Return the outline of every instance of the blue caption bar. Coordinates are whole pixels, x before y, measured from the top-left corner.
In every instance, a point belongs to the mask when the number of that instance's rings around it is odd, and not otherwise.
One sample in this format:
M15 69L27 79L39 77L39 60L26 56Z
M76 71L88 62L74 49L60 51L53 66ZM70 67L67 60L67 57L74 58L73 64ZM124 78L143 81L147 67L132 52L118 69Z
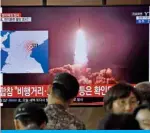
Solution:
M102 133L117 133L115 132L122 133L127 133L127 131L125 130L2 130L2 132L0 133L51 133L49 132L54 133L99 133L97 132ZM133 132L138 133L142 133L149 132L149 130L128 130L128 133L135 133Z
M150 20L148 19L144 20L142 19L138 19L137 21L136 19L136 24L149 24L150 22Z

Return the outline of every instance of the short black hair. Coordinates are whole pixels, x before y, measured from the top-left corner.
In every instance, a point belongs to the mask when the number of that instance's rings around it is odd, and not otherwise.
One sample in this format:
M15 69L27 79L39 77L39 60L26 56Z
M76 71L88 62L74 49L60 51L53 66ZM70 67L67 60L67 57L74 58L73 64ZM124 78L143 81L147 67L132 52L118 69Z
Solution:
M148 102L147 104L143 104L139 106L135 109L133 113L134 117L136 117L136 116L140 110L146 109L150 110L150 104Z
M33 123L40 127L42 125L40 124L47 123L48 121L48 119L45 112L44 113L44 109L40 107L40 105L33 103L23 103L19 105L16 109L14 113L14 119L17 119L21 121L24 126L26 126Z
M142 102L144 103L145 102L150 103L150 82L146 81L145 82L141 82L136 85L135 88L141 97Z
M121 83L118 83L111 87L104 97L103 102L104 100L104 107L106 111L110 111L112 109L112 105L115 100L122 98L127 98L131 93L132 92L136 97L140 104L141 100L139 94L137 92L134 87L129 84L124 82L119 82Z
M140 127L138 122L132 114L109 114L105 116L104 119L101 120L98 126L99 131L100 130L140 130Z
M72 75L68 73L58 73L55 77L53 82L52 91L53 94L58 97L65 101L67 101L77 96L79 89L79 84L76 78Z

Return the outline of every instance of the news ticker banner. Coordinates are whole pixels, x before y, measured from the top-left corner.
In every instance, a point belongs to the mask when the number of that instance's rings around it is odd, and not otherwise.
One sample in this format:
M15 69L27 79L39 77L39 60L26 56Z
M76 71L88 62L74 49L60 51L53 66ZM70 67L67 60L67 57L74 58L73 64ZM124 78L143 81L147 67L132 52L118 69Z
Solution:
M1 86L0 89L0 94L1 98L42 98L40 97L44 98L47 98L48 94L48 92L51 88L51 86L49 85L14 85L10 86ZM107 85L81 85L79 91L77 98L78 97L103 97L110 88L113 85L111 84Z
M23 14L19 13L1 13L0 17L0 21L3 22L32 22L32 17L25 17L21 15Z
M47 103L47 99L49 91L50 91L51 87L50 85L15 85L11 86L1 86L0 89L0 95L1 99L0 100L1 106L2 106L9 103L17 103L28 102L43 103ZM104 96L113 84L106 85L106 84L104 85L81 85L79 91L78 96L74 99L73 106L88 105L94 106L95 105L103 105L103 98Z
M18 105L20 103L28 102L32 102L42 104L47 104L48 99L48 93L49 93L51 89L51 85L13 85L11 86L1 86L0 89L0 98L1 96L0 102L0 106L9 107L14 107L14 105ZM108 91L114 84L103 84L105 85L100 84L94 85L80 85L79 93L78 94L76 98L74 98L74 100L72 104L72 106L102 106L103 104L103 98ZM136 84L132 84L133 86Z
M87 132L92 133L127 133L127 131L125 130L3 130L0 132L5 133L47 133L51 132L52 133L89 133ZM147 131L147 133L150 131L148 130L128 130L128 133L135 133L133 132L138 133L146 133Z

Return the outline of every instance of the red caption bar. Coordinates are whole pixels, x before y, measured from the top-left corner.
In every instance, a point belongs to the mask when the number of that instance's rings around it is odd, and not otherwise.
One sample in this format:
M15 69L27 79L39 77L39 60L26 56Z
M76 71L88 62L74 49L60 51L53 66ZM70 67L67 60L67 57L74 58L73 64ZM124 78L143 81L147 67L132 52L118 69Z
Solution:
M0 89L0 97L3 98L47 98L48 91L50 90L50 86L48 85L16 85L12 86L1 86ZM77 97L103 97L107 92L112 85L87 85L85 86L81 85L80 88L79 93Z
M11 86L1 86L0 89L0 97L3 98L47 98L48 95L47 95L51 88L50 85L15 85ZM80 87L79 92L77 97L83 98L86 97L104 97L104 96L113 85L114 84L110 84L108 85L80 85Z
M22 16L21 13L1 13L1 18L12 17L21 17Z
M47 85L16 85L12 86L1 86L0 89L0 97L3 98L46 98L47 96L47 91L49 86Z

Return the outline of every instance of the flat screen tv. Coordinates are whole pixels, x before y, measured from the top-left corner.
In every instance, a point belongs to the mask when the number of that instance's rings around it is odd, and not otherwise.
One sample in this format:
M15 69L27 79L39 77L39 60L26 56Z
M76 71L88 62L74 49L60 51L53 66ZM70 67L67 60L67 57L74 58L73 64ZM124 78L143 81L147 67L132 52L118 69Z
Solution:
M10 36L16 32L39 31L46 31L48 35L47 39L48 47L43 48L38 54L38 56L35 56L39 47L32 48L28 56L33 59L41 65L45 73L15 73L7 72L3 74L3 85L12 86L25 85L23 86L37 85L51 85L54 75L59 72L67 72L73 74L78 80L81 86L79 93L72 106L99 106L103 105L103 97L112 85L120 81L126 81L134 85L139 82L149 80L149 27L148 20L144 20L141 16L147 17L149 12L149 6L122 6L88 7L29 7L2 7L2 13L18 13L18 17L28 17L29 21L24 23L25 18L16 18L9 21L19 21L17 22L3 22L3 35L8 34ZM46 104L46 94L38 97L33 97L29 96L19 97L17 95L17 90L13 90L15 95L3 97L2 102L4 103L4 107L14 107L21 102L30 101L34 101L42 104ZM3 58L3 64L2 68L10 63L6 61L8 57L14 57L2 49L3 55L5 54L5 58ZM48 53L43 60L47 59L49 63L42 65L42 59L39 61L40 54L44 53L48 48ZM23 61L15 66L18 69L24 67L26 64L22 58ZM19 45L22 42L16 41L20 38L21 34L17 36L15 45ZM16 53L21 57L22 52L18 49L16 49ZM8 46L5 41L4 44L5 48L9 48L11 44L10 40ZM49 90L51 86L43 88ZM39 39L33 35L34 40ZM28 41L33 41L31 36ZM41 32L42 37L44 33Z

